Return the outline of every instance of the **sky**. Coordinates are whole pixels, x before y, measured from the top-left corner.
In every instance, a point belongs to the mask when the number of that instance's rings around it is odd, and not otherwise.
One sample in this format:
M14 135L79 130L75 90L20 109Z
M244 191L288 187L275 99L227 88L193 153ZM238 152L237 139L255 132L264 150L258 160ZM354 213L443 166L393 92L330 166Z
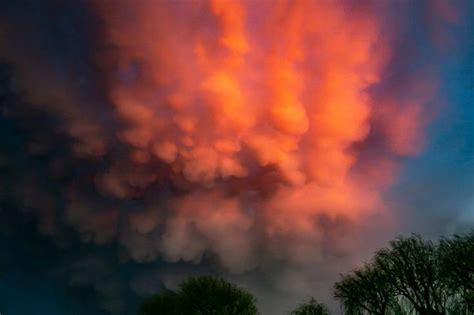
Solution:
M119 315L134 314L141 299L165 288L172 289L188 276L218 274L255 294L263 314L283 314L312 295L338 313L338 305L332 298L332 286L337 277L368 260L371 254L396 236L417 233L432 239L474 228L474 41L474 5L468 1L185 1L117 0L113 1L3 0L0 6L0 313L5 315L76 314Z

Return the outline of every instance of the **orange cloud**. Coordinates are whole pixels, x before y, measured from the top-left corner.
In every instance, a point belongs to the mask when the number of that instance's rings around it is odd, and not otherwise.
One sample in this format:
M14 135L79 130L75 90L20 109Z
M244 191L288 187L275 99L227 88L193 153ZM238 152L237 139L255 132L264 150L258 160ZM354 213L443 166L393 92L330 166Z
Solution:
M322 236L317 218L359 220L383 207L382 193L396 175L395 158L416 153L422 144L424 121L421 113L426 98L415 98L402 104L394 103L376 104L367 90L380 82L384 65L390 57L390 47L378 31L380 22L368 6L356 5L350 9L347 3L327 1L287 1L265 2L239 1L155 2L118 0L97 2L97 7L104 20L105 33L115 50L101 53L100 62L108 72L108 91L118 118L124 124L116 136L130 148L129 160L119 162L126 167L114 167L97 176L96 183L101 191L119 198L129 198L136 189L159 183L164 177L153 172L157 165L166 169L166 178L181 194L173 198L171 217L163 223L162 254L170 260L198 261L205 251L212 251L227 268L241 271L254 264L255 256L252 233L263 233L267 239L297 239L298 248L313 248ZM386 144L392 151L389 156L373 157L373 164L364 160L356 147L369 138L374 123L382 124ZM108 55L113 62L104 63L103 57ZM254 185L267 182L272 177L272 185ZM292 244L282 248L291 252ZM223 237L231 231L232 239ZM241 260L249 263L235 265Z

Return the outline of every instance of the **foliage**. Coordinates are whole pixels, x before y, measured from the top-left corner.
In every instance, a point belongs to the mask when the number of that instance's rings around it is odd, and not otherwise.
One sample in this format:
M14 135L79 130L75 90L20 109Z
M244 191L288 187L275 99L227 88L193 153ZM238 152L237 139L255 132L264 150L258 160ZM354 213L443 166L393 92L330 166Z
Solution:
M395 291L393 287L390 283L387 275L375 266L369 264L356 270L351 274L344 276L341 280L335 284L335 297L341 300L344 308L347 314L360 314L366 312L373 314L385 314L388 308L395 304Z
M219 277L211 276L205 276L201 277L193 277L181 283L178 292L166 291L154 295L145 300L140 307L138 315L253 315L258 314L256 306L256 300L250 293L226 281Z
M443 239L437 243L423 239L416 235L406 238L401 237L391 242L389 247L378 251L371 262L347 275L343 275L340 281L335 284L335 297L341 301L346 314L427 314L431 315L446 314L465 314L474 312L474 232L469 234L457 235L450 239Z
M471 233L459 235L455 235L452 239L442 239L439 244L438 257L445 283L447 284L450 290L461 297L463 303L468 306L470 312L474 313L474 231L471 231Z
M157 294L156 294L146 299L140 306L138 314L141 315L153 315L157 314L172 315L178 315L183 313L182 306L179 300L178 294L172 291L167 290Z
M328 315L330 314L326 306L322 304L317 302L314 298L311 298L309 302L304 303L300 305L294 310L291 313L291 315Z
M250 293L218 277L210 276L204 276L206 277L191 278L181 284L180 296L189 314L204 315L216 315L220 314L233 315L248 315L257 314L257 309L255 304L256 300Z
M380 271L384 274L396 293L409 301L417 312L423 314L446 314L446 305L449 299L449 294L447 286L442 277L439 261L437 258L437 249L433 242L424 240L419 236L416 235L408 238L399 238L390 242L390 248L378 251L375 256L375 264Z

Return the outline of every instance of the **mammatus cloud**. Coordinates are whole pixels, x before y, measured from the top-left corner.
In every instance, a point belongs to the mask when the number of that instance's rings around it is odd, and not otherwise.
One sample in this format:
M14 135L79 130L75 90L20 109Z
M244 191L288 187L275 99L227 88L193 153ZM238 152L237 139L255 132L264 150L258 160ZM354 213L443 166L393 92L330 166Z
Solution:
M39 230L61 243L67 230L72 231L86 244L117 248L116 254L122 262L150 263L158 261L195 264L215 264L215 269L234 274L263 273L278 269L279 281L307 289L299 280L317 264L321 270L362 245L352 238L356 230L363 230L374 217L382 216L387 226L393 225L391 207L384 202L383 194L396 181L404 159L422 152L426 128L437 110L433 107L438 79L429 64L410 71L409 79L394 83L388 74L402 51L396 28L384 19L393 8L370 2L337 1L233 1L165 2L116 0L84 2L78 13L56 25L36 29L34 18L29 24L7 19L0 25L0 57L14 69L2 116L25 135L18 150L0 152L0 166L10 170L2 183L1 197L37 218ZM437 4L429 9L431 22L456 23L456 11L441 10ZM443 37L442 28L435 28L432 34L438 44ZM34 165L14 158L19 155L35 159ZM13 36L24 36L34 41L15 41ZM309 278L317 282L323 275L322 271ZM132 287L141 292L140 281L135 280ZM51 56L57 47L65 53ZM83 260L98 265L92 257Z
M198 262L207 251L215 255L225 268L238 273L258 266L258 254L262 248L293 263L312 263L324 234L317 221L322 217L361 220L374 211L383 210L381 192L396 178L397 158L417 153L423 139L424 107L432 96L432 90L420 89L418 94L402 103L387 98L374 99L367 89L381 82L384 67L390 59L390 44L379 32L381 23L373 7L363 4L319 2L226 2L172 3L157 5L148 1L124 1L104 2L97 2L98 13L104 18L104 32L109 48L100 52L98 59L107 74L107 91L117 118L122 125L116 136L126 146L127 154L95 178L96 188L105 195L125 200L157 184L165 182L178 192L166 201L169 212L159 226L154 211L143 212L140 220L129 218L128 224L134 225L134 232L142 235L163 233L152 248L166 259ZM371 135L378 138L385 153L372 155L369 161L361 156L357 147L362 145ZM277 240L279 246L266 246Z

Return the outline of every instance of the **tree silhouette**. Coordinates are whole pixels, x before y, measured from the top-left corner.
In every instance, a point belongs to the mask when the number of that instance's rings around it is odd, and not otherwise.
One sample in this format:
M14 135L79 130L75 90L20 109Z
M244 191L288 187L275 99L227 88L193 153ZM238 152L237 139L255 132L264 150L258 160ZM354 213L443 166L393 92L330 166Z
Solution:
M394 288L391 284L389 278L384 272L371 264L367 265L354 271L350 274L342 276L341 280L335 284L335 297L341 300L344 309L347 314L361 314L365 313L372 314L386 314L387 310L394 307L396 294Z
M181 283L178 292L167 291L157 294L145 300L139 308L139 315L254 315L258 314L255 298L248 292L226 281L219 277L211 276L205 276L201 277L193 277Z
M460 235L456 235L451 239L447 239L445 238L440 240L438 251L442 275L453 294L458 294L461 298L463 303L471 313L474 313L474 230L469 233Z
M300 305L294 310L291 313L291 315L328 315L330 314L326 306L322 304L317 302L314 298L311 298L309 302L304 303Z
M449 300L449 291L447 285L443 280L439 261L437 258L437 250L433 242L424 240L419 236L415 235L406 239L402 237L390 242L390 248L381 250L376 253L374 263L377 269L385 275L397 294L409 301L413 308L420 314L445 314L447 309L447 303Z
M140 315L153 315L157 314L170 315L178 315L183 314L182 304L180 303L178 294L172 291L167 290L157 294L156 294L148 298L140 305L138 313Z
M410 314L414 313L424 315L453 314L461 314L474 313L474 232L469 234L457 235L449 239L443 239L438 243L427 241L416 235L406 238L401 237L391 242L389 247L378 251L371 262L347 275L343 275L341 280L335 284L335 297L341 301L345 312L349 314Z
M257 309L255 304L256 300L250 293L218 277L210 276L191 278L181 284L179 295L189 314L204 315L216 315L220 314L233 315L249 315L258 314Z

